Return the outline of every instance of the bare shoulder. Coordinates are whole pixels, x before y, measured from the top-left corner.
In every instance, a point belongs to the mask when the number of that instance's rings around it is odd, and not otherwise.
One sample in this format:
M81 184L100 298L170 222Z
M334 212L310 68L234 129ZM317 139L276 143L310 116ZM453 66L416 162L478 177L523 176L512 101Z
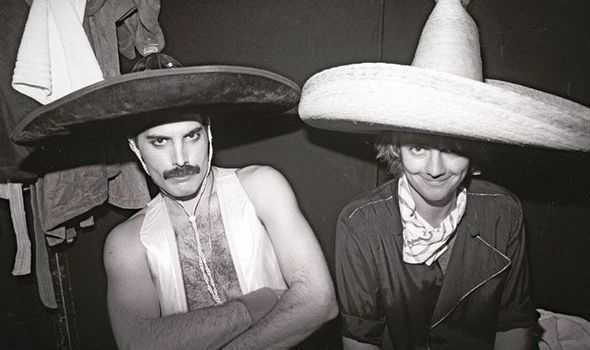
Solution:
M241 182L255 182L269 180L284 180L284 176L277 170L270 166L262 165L251 165L237 170L237 175Z
M139 233L145 216L145 209L137 213L111 230L106 239L104 249L104 259L106 263L129 259L139 254L143 253L144 249L140 241Z
M237 176L243 188L251 199L262 196L264 197L268 194L274 195L291 193L291 187L282 173L270 166L258 165L251 165L237 170Z
M139 238L139 232L143 223L145 216L145 210L142 210L125 221L121 223L111 230L107 238L107 244L111 243L130 243L135 240Z

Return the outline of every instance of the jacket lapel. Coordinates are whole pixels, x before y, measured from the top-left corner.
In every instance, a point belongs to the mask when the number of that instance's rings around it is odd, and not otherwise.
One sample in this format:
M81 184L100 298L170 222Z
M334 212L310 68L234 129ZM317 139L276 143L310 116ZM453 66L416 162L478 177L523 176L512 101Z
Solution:
M441 291L431 321L431 329L441 323L467 296L506 269L510 264L510 259L485 241L485 236L474 220L475 215L470 215L469 211L475 209L469 207L469 203L464 217L457 229L455 241Z

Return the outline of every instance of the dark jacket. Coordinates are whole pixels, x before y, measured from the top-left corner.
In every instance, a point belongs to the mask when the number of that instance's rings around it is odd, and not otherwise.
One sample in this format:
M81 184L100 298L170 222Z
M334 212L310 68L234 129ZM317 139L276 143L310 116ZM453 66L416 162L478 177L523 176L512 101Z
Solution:
M343 321L343 336L365 343L381 344L386 325L394 349L492 349L496 332L519 328L528 328L535 325L538 315L530 301L529 292L529 276L525 248L525 237L520 203L510 192L490 183L474 180L469 186L466 212L457 228L454 244L438 296L428 317L421 311L424 307L416 271L427 268L424 264L407 264L402 261L403 236L398 204L397 178L381 186L345 207L339 218L336 239L336 277Z

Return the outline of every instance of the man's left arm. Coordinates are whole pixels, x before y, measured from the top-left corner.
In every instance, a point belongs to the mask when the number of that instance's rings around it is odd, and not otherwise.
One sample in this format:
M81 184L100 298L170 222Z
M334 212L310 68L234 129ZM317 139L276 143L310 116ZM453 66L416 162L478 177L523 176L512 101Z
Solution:
M259 217L269 234L284 278L289 287L269 314L251 328L228 344L224 349L251 349L288 348L300 342L323 324L337 315L338 310L332 281L321 249L311 228L299 209L295 196L288 182L278 171L266 166L252 166L241 170L238 176L241 183L253 204Z
M534 344L534 337L530 328L518 328L505 331L497 332L495 337L494 350L524 349L537 349L536 344Z
M515 205L509 209L511 220L510 236L508 238L506 255L512 260L501 302L501 307L498 318L498 329L496 333L494 350L521 350L538 349L533 330L538 315L532 303L530 296L530 283L529 270L526 252L526 241L521 204L517 201Z

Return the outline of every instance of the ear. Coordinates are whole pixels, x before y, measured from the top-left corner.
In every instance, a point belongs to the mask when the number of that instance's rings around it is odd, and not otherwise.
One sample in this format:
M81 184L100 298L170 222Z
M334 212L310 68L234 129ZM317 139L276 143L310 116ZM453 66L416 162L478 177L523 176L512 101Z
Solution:
M149 176L150 174L144 161L141 155L140 151L137 146L133 138L129 137L128 139L128 143L130 148L134 153L140 162L144 170L148 175Z

